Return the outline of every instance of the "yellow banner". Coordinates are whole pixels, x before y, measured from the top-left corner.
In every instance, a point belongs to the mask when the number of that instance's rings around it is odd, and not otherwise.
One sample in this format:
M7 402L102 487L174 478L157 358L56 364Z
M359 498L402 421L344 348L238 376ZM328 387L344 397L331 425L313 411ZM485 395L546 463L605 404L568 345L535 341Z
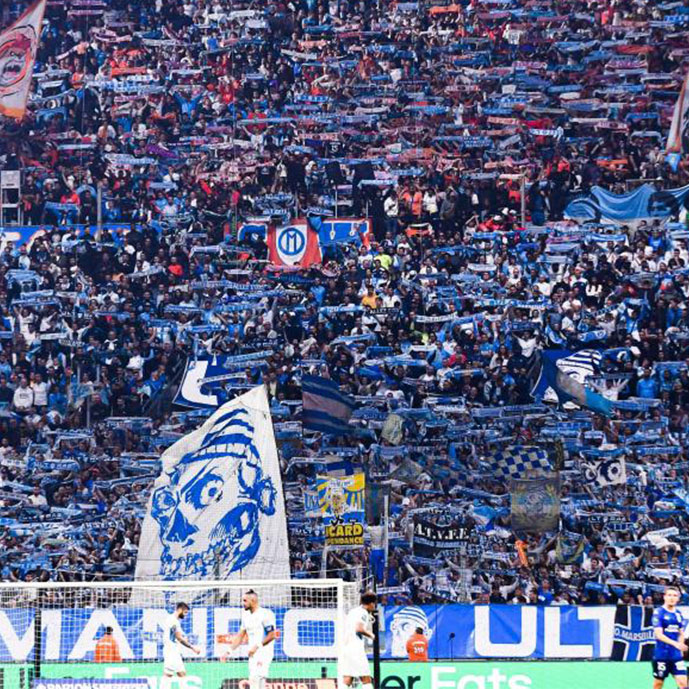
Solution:
M327 545L339 546L348 545L363 546L364 540L365 508L365 473L360 473L341 477L318 475L316 482L319 504L325 528L325 540Z

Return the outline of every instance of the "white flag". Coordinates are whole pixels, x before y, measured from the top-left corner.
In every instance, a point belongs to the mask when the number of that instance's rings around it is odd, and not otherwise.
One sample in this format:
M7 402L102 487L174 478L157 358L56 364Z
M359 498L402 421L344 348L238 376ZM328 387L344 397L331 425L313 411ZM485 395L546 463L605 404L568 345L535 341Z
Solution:
M198 429L178 441L163 454L161 474L155 482L141 536L136 569L136 579L289 579L289 554L283 494L278 457L266 390L259 386L222 406Z
M689 122L687 117L689 109L689 71L683 82L678 98L676 102L666 145L666 153L676 153L681 154L687 152L687 138L688 134L687 129Z
M31 6L9 27L0 34L0 114L22 120L26 110L26 104L31 84L33 69L39 43L46 0L35 0Z

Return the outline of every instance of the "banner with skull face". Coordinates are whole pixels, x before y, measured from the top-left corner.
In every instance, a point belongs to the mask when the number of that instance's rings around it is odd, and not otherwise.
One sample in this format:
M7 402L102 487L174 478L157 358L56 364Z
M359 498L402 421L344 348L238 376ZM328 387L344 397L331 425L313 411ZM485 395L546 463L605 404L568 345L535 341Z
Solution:
M136 579L280 579L289 578L289 555L283 493L276 445L266 391L261 385L220 407L200 428L181 439L163 454L161 474L155 482L141 536L136 571Z
M13 24L0 34L0 114L17 119L22 119L26 110L26 103L31 85L33 69L40 38L41 25L47 0L36 0Z

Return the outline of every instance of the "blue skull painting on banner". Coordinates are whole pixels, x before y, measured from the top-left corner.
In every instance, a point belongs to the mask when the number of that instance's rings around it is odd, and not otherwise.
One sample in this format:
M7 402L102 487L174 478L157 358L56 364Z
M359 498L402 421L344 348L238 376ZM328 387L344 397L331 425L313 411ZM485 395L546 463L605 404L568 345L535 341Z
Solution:
M265 388L260 386L220 407L200 428L181 439L163 454L161 473L154 485L142 531L136 571L136 579L176 579L289 578L289 568L286 523L277 451Z

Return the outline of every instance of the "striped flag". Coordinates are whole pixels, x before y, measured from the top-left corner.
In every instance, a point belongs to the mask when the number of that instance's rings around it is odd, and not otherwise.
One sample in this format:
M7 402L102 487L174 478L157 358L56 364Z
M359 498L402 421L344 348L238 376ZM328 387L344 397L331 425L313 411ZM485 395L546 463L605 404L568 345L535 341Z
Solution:
M318 473L323 473L332 476L341 477L351 475L355 473L355 467L351 460L344 457L332 454L334 455L330 455L324 456L318 465Z
M600 364L602 356L599 351L590 349L584 349L570 354L557 360L557 367L562 371L576 380L581 384L585 384L587 377L593 375Z
M303 403L302 422L304 428L321 432L325 434L340 435L349 432L348 422L354 409L354 399L350 396L341 392L338 385L333 381L327 378L309 375L302 375L302 391Z

